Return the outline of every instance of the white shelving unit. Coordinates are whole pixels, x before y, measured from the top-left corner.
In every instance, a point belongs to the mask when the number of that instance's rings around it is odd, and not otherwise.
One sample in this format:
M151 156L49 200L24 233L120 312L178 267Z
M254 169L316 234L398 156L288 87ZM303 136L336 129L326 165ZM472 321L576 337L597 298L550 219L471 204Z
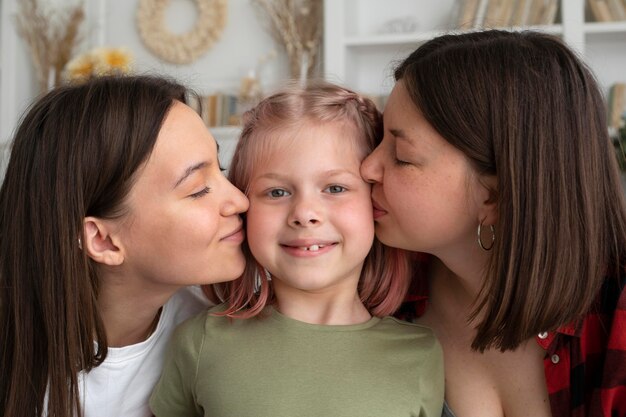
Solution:
M324 74L328 80L340 83L363 93L378 95L389 93L393 85L392 72L396 62L400 61L421 44L441 34L456 32L456 15L461 3L457 0L389 0L385 2L378 0L324 0L325 13L324 44ZM560 0L557 24L550 25L507 28L511 30L529 29L542 31L559 36L572 47L577 50L596 74L605 90L613 83L626 80L626 22L592 22L586 9L586 0ZM385 23L395 19L407 19L416 24L417 30L411 33L379 33Z
M218 144L219 148L218 154L220 162L223 168L228 169L241 132L241 128L237 126L223 126L219 127L214 127L208 128Z

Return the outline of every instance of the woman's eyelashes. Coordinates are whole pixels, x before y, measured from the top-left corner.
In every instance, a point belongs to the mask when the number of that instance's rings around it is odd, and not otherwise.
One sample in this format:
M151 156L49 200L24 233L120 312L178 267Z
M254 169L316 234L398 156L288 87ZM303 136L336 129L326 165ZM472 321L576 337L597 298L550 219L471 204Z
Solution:
M395 165L402 166L407 166L412 164L408 162L407 162L396 157L394 157L394 161Z
M204 187L204 188L197 192L190 195L188 196L193 199L197 199L206 195L209 193L210 193L211 189L207 186Z
M392 157L395 165L401 166L405 166L414 165L416 160L415 156L411 154L410 155L405 151L394 150Z

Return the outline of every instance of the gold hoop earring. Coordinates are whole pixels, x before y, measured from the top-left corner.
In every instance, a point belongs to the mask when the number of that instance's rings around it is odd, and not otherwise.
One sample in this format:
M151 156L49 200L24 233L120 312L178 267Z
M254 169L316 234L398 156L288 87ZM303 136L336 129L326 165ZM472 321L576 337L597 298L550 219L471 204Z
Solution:
M483 221L481 220L478 226L477 235L477 237L478 243L481 249L485 251L490 251L494 246L496 237L495 236L495 229L493 225L489 225L490 230L492 235L491 244L488 248L483 244L482 239L481 232L482 226Z

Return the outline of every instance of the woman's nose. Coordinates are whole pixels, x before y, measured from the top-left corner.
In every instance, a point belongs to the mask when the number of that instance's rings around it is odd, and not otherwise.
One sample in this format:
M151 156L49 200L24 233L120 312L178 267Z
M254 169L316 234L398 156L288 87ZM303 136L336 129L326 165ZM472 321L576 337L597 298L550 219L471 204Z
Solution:
M247 197L236 187L226 179L224 178L226 185L224 191L226 194L224 202L222 206L222 215L227 216L244 213L248 210L249 206L249 201Z
M381 145L379 145L374 151L363 160L360 169L360 173L362 177L366 182L370 183L374 183L381 182L383 170L382 165L380 161L381 155L380 156Z

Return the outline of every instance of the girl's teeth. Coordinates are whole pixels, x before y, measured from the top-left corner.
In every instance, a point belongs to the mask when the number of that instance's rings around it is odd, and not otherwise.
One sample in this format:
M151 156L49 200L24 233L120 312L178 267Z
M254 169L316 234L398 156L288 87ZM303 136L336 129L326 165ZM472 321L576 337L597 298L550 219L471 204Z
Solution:
M316 245L312 245L309 247L300 247L301 250L308 251L317 251L324 246Z

